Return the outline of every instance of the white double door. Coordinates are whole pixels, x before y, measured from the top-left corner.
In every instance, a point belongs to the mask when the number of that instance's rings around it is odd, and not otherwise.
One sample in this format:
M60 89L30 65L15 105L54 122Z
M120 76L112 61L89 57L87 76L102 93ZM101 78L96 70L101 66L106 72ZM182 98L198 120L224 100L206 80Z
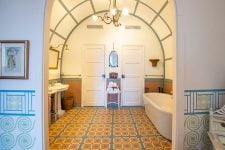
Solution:
M106 91L105 93L106 86L105 71L106 66L105 63L105 45L85 45L83 53L83 67L82 65L83 70L82 77L82 106L105 106ZM119 56L121 61L121 66L119 66L121 71L121 98L122 106L137 106L142 105L142 97L144 85L144 80L143 76L144 70L144 47L137 45L123 45L121 48L121 55Z
M103 45L84 45L83 53L82 78L82 106L104 106L105 102L105 46Z
M122 96L122 105L125 106L139 106L143 104L143 99L144 79L144 46L138 45L123 45L122 48Z

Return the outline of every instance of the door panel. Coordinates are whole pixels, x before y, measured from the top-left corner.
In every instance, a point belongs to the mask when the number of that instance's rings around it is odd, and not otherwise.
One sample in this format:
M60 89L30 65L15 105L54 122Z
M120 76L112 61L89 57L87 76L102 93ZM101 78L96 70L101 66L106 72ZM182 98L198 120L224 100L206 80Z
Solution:
M86 91L85 104L84 102L83 106L103 106L104 104L104 102L100 102L102 101L99 101L104 99L104 93L101 92L103 91L97 90L88 90Z
M86 68L84 68L86 71L86 76L93 77L103 76L101 75L104 74L104 63L98 63L94 62L90 63L91 62L87 63L86 63L84 67Z
M84 47L83 60L83 65L82 84L82 106L104 106L105 94L105 78L102 77L103 74L105 74L105 50L104 45L85 45Z
M104 82L102 82L102 77L87 77L86 80L86 89L88 90L92 90L101 91L103 86L104 86Z
M139 102L140 98L140 94L139 96L140 91L136 89L128 89L130 90L125 90L124 93L123 92L125 98L129 100L129 101L124 103L125 106L128 105L132 106L139 105L140 101Z
M140 68L139 68L141 64L126 64L124 65L127 67L123 68L123 72L130 76L134 75L135 76L139 76L139 74L137 74L137 70L140 70Z
M126 46L122 46L122 74L126 77L122 79L122 97L123 105L126 106L135 106L142 105L142 99L144 83L143 75L144 69L144 48L143 46L131 45L124 45Z

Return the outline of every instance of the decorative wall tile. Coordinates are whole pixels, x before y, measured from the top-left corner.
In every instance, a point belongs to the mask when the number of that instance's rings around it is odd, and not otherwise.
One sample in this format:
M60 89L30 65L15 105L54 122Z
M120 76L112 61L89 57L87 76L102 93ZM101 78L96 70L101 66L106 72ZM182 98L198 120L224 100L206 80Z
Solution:
M209 129L209 110L211 107L214 111L222 107L225 103L225 89L221 89L217 90L213 89L211 90L185 90L185 103L184 112L185 120L184 125L185 131L184 146L184 150L196 149L200 149L205 150L212 149L212 145L209 138L207 133Z
M33 103L33 97L35 96L35 92L32 90L0 90L0 115L23 115L34 116Z
M14 116L13 117L9 116L1 116L0 114L0 149L13 149L11 148L18 149L27 149L31 148L34 144L35 140L35 137L32 135L35 135L34 131L33 131L35 123L34 117L32 116L24 116L20 117Z
M33 98L35 95L35 91L31 90L0 90L0 149L8 150L9 149L31 149L33 146L35 142L35 136L36 134L34 130L33 131L35 124L35 112L33 109Z
M185 90L185 106L184 113L188 115L189 114L206 114L208 113L210 108L211 108L214 110L221 108L225 103L225 91L224 89L216 90L212 89L214 90Z
M185 115L185 131L184 146L184 150L195 149L200 149L204 150L211 149L212 147L210 140L208 136L207 131L209 130L209 126L208 125L209 119L208 115L200 114L202 115Z

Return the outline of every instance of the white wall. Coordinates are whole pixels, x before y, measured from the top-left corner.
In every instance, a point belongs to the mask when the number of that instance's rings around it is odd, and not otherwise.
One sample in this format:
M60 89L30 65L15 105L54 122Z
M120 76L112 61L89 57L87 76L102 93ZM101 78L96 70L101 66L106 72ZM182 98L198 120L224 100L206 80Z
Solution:
M225 88L225 40L225 0L220 0L186 0L184 4L185 6L185 31L182 32L185 36L185 89L206 89L221 88Z
M0 90L35 90L35 95L33 98L33 108L35 111L35 116L29 118L34 121L34 126L33 130L28 133L35 141L32 149L42 149L42 145L44 145L42 141L43 137L42 132L42 126L43 120L42 115L43 111L42 106L42 73L43 47L43 27L45 3L45 0L35 0L37 1L23 0L18 1L10 0L0 0L0 16L1 20L0 27L0 40L30 40L29 59L30 59L29 64L29 80L10 80L4 79L6 80L0 79ZM16 139L16 134L18 134L15 130L15 132L12 131L13 137L14 135ZM13 116L12 114L13 119L19 118L17 116ZM3 99L0 99L0 102L3 102ZM0 135L2 134L2 130L0 130ZM15 147L15 149L20 149L19 147Z
M168 79L174 79L174 67L175 67L173 63L174 59L175 43L175 36L176 32L175 25L176 22L175 21L176 16L174 14L175 9L174 2L171 0L169 0L168 3L167 7L162 11L160 15L164 18L166 19L166 21L170 27L172 32L172 36L168 37L167 39L162 41L163 47L164 47L165 55L165 59L170 59L165 61L165 78Z
M177 8L177 48L175 58L176 66L175 88L174 92L176 100L175 117L176 121L176 127L173 128L178 132L175 133L177 136L175 145L177 146L177 149L185 149L188 147L183 147L184 139L184 132L185 130L183 126L185 117L183 113L184 111L184 103L186 103L186 97L184 97L184 90L196 90L207 89L211 90L216 89L225 89L225 58L224 60L225 52L225 45L224 41L225 37L225 0L219 0L216 1L212 0L176 0ZM200 138L201 135L202 137L202 133L198 133Z
M224 43L225 35L225 0L176 0L178 7L177 6L178 13L177 20L178 24L177 28L178 32L177 37L178 44L177 55L177 84L177 102L185 100L182 96L184 89L225 88L224 73L225 75L225 41ZM44 0L35 1L23 0L18 1L8 0L0 0L0 16L1 20L0 27L0 40L21 39L25 39L30 40L31 44L30 51L30 63L29 80L0 80L0 89L10 90L21 89L32 89L36 91L34 101L34 107L36 115L35 120L34 134L31 135L37 137L33 149L41 149L42 141L42 101L42 62L43 36ZM177 145L181 144L182 146L183 139L178 137ZM179 126L183 126L182 118L176 118L181 120ZM177 107L182 108L182 103L178 103ZM178 113L182 114L182 110L178 109Z
M66 75L73 75L82 74L82 52L84 44L104 44L106 49L105 61L106 71L107 76L108 72L115 71L121 73L121 60L122 58L121 53L121 49L122 45L143 45L145 48L145 74L150 75L148 74L155 75L163 75L163 56L159 41L149 27L137 19L131 16L130 16L126 18L126 20L120 22L127 22L123 25L134 25L142 27L140 30L130 29L121 30L116 28L112 25L108 25L102 24L104 29L87 29L87 25L101 24L101 22L96 23L90 18L79 26L72 34L68 40L67 44L68 44L70 51L68 52L64 52L63 59L62 72ZM115 46L115 50L119 53L119 68L109 68L108 59L109 54L113 49L113 42ZM150 58L159 58L160 60L157 67L153 67L149 61Z

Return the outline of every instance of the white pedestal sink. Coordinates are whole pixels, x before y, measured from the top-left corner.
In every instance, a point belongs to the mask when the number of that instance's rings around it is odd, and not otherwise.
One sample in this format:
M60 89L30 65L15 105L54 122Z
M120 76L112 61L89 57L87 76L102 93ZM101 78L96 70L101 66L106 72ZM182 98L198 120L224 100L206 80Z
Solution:
M54 94L55 94L55 99L54 104L55 108L55 112L57 116L58 117L62 116L65 112L66 111L62 110L61 99L61 92L62 92L68 89L69 87L69 85L68 84L56 83L54 85L49 87L48 89L48 93L49 95ZM50 108L49 113L51 113L50 111L52 110ZM51 103L50 101L50 105L51 107ZM50 100L51 102L51 99Z
M54 85L49 87L49 92L47 93L51 94L64 91L68 89L69 87L69 85L68 84L56 83Z

